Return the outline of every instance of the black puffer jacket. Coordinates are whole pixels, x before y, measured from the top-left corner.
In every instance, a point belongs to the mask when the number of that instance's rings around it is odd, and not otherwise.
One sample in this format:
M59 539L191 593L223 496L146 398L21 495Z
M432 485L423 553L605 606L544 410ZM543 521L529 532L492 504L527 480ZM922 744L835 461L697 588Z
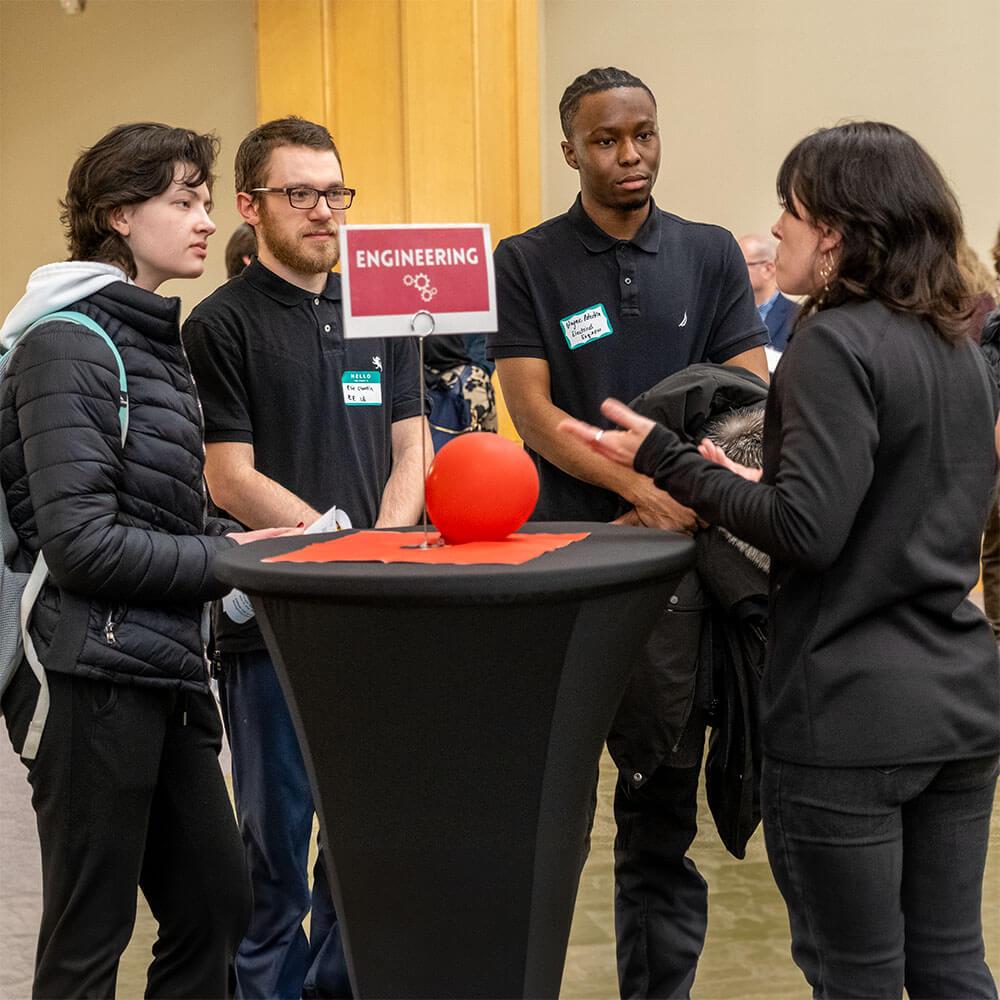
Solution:
M51 573L34 611L31 628L42 662L49 670L123 682L200 689L207 683L200 624L203 602L221 596L228 588L213 575L214 556L236 543L221 536L228 522L206 524L200 410L179 337L179 302L117 281L69 308L90 315L110 335L122 357L128 378L130 421L124 455L120 440L118 376L114 356L100 337L77 325L57 321L38 328L18 347L0 387L0 472L11 520L21 542L22 569L42 547Z

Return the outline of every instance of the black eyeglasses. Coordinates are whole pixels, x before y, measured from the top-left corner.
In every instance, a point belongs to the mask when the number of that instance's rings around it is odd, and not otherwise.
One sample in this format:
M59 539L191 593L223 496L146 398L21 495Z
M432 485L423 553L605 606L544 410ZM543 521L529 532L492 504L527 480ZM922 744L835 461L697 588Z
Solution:
M311 187L299 186L290 187L264 187L252 189L247 193L282 193L286 195L291 207L302 210L312 210L318 203L320 195L323 195L328 206L332 210L346 210L350 207L356 194L356 189L344 187L340 188L333 188L322 191Z

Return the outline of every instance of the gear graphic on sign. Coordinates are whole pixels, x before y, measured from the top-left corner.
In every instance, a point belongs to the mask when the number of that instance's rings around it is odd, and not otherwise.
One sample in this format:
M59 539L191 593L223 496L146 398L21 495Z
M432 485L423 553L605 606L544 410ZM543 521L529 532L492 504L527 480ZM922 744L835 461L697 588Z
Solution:
M429 303L437 293L436 287L431 287L430 278L426 273L421 272L413 275L408 274L403 277L404 285L414 287L420 294L422 299L425 303Z

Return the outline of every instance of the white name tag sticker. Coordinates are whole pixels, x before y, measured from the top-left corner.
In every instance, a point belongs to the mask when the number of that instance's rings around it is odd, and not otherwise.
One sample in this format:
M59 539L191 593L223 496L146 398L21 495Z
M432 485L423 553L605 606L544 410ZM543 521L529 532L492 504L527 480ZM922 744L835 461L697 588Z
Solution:
M376 371L348 371L343 373L342 382L342 388L345 405L350 406L378 406L382 405L381 373Z
M565 338L570 349L575 350L592 342L611 335L614 332L604 305L599 303L559 320Z

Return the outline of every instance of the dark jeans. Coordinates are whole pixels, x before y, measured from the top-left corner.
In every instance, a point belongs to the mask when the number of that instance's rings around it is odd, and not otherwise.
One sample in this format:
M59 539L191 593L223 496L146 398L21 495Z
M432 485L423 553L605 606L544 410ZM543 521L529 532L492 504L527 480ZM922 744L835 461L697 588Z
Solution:
M43 897L33 996L54 998L114 996L119 961L132 933L139 887L159 925L145 995L153 997L218 998L228 995L228 968L249 919L249 888L240 841L218 759L222 732L218 710L210 693L186 694L167 689L115 684L49 672L51 704L37 759L26 763L41 846ZM20 749L36 702L38 684L24 663L2 700L12 744Z
M314 811L306 770L293 725L269 655L266 651L223 655L219 683L224 720L231 748L234 795L253 886L253 913L249 929L239 948L235 964L239 997L296 1000L301 997L352 997L336 913L331 898L321 851L314 870L312 893L309 888L308 855ZM309 941L301 925L306 914L311 914Z
M635 789L619 777L615 798L615 815L618 829L615 844L615 916L619 985L622 998L667 998L689 996L707 929L707 886L687 852L697 833L697 791L701 772L700 753L696 765L684 768L661 765L641 787Z
M909 998L997 998L996 986L985 962L981 918L982 886L998 761L997 757L883 768L806 767L765 757L761 793L766 846L775 879L788 907L793 956L818 998L899 998L905 985Z

